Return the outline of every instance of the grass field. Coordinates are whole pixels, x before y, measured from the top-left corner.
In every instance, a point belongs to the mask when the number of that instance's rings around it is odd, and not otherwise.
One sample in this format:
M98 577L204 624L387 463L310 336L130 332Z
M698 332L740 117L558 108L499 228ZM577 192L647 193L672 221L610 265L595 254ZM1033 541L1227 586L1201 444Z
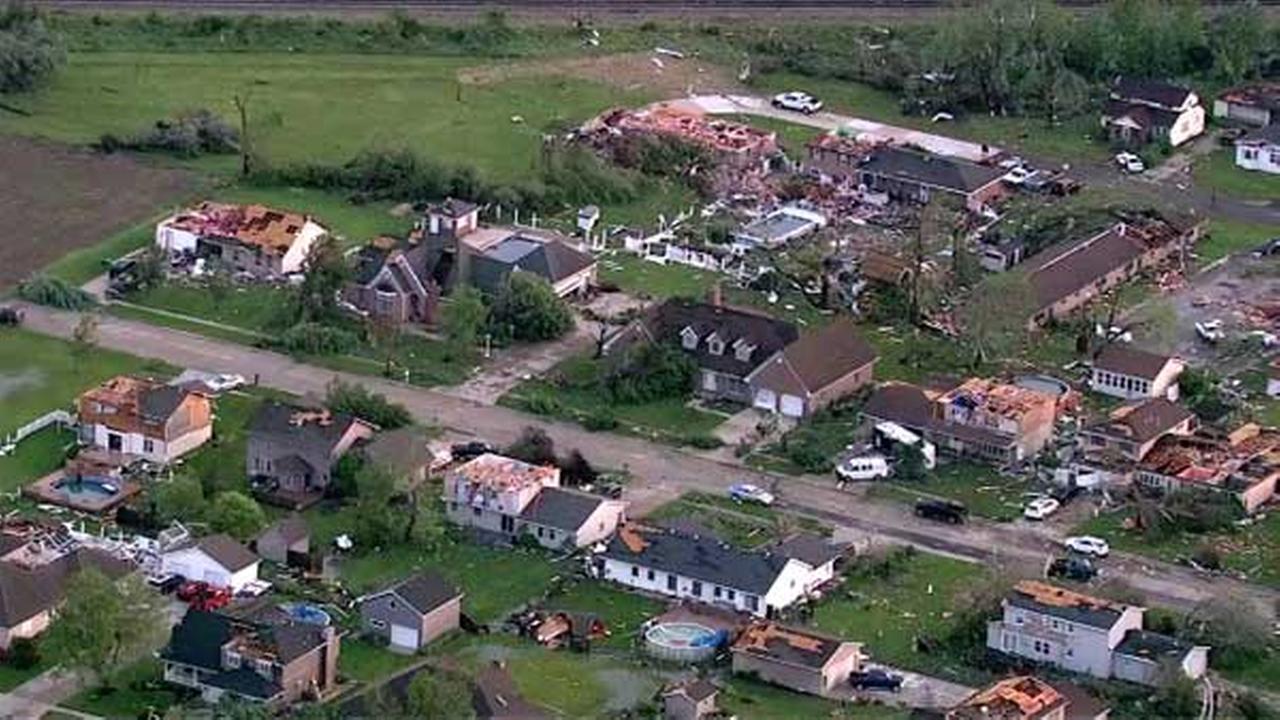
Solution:
M162 681L162 666L157 659L149 658L127 666L113 674L111 688L97 687L81 691L63 703L66 707L82 712L109 718L135 717L140 714L161 713L176 706L180 696L173 686Z
M1280 176L1272 175L1262 172L1245 170L1235 165L1235 150L1231 148L1217 150L1197 161L1193 170L1196 187L1239 199L1254 200L1273 200L1280 197Z
M940 466L929 474L925 481L918 483L893 481L875 484L871 495L911 503L926 497L939 497L958 501L966 505L974 516L1001 521L1011 521L1020 517L1029 487L1025 480L1002 477L993 468L973 463L955 462Z
M76 447L76 435L74 431L50 427L28 437L19 445L14 453L0 458L0 493L11 492L62 467L69 451Z
M681 297L701 299L706 295L707 290L717 279L722 278L721 274L676 264L664 265L644 260L635 255L620 250L600 258L599 277L601 282L617 285L620 289L634 296L661 300L673 297Z
M546 604L546 609L593 613L603 620L611 634L600 646L624 650L634 645L641 625L648 619L662 612L665 606L663 602L622 590L599 581L582 580L567 588L563 594L556 594L549 598Z
M311 215L328 229L332 235L339 239L344 248L359 246L381 235L402 237L412 228L415 218L411 212L401 216L393 215L393 204L388 202L373 202L357 205L338 194L305 188L249 185L236 185L211 193L211 200L233 203L255 203Z
M74 143L93 142L103 133L127 135L181 111L205 107L229 119L235 117L234 97L248 94L255 149L270 162L344 162L365 149L405 147L446 162L472 164L496 182L523 179L537 161L542 129L555 122L580 121L609 106L642 102L646 96L598 83L563 77L526 77L484 85L459 83L456 72L477 62L465 59L384 55L72 53L67 67L47 91L11 100L31 115L6 114L0 118L0 132L34 135ZM235 158L218 158L195 166L224 172L234 166ZM521 115L523 122L511 122L513 114Z
M1209 221L1207 236L1196 245L1194 252L1203 265L1236 253L1248 251L1277 236L1278 232L1277 227L1259 224L1253 224L1232 220L1214 218Z
M148 245L153 241L155 224L162 218L161 214L110 236L101 242L69 253L46 267L45 272L71 284L79 286L104 273L108 264L118 258Z
M265 398L255 394L235 393L225 394L216 400L214 434L212 439L185 459L183 471L200 480L210 498L215 491L236 490L247 491L247 477L244 465L250 425L254 416L263 403Z
M344 677L367 683L384 678L420 660L417 656L396 653L361 637L349 636L343 638L339 658L339 671Z
M219 299L204 286L184 283L168 283L129 295L128 302L235 327L258 333L264 333L273 327L279 328L287 324L282 316L288 312L289 297L286 290L274 286L255 284L238 284L231 286L225 296Z
M72 353L72 343L22 330L0 329L0 406L5 409L0 415L0 435L7 433L52 410L59 409L70 410L75 399L80 393L104 380L119 374L138 373L162 376L172 374L174 370L166 365L103 349L95 349L83 355Z

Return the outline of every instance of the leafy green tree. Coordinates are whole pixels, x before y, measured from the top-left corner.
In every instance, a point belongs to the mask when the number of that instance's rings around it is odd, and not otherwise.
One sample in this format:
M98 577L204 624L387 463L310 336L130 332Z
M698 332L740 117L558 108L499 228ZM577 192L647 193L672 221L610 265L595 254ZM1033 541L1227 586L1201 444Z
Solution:
M168 482L157 485L152 493L156 518L164 524L175 520L187 522L200 519L206 509L205 497L200 481L192 477L179 475Z
M366 548L386 546L401 536L401 530L406 519L402 509L392 508L392 500L396 490L396 478L381 465L368 463L359 470L356 477L357 499L355 510L355 530L357 538Z
M505 449L504 453L508 456L535 465L554 465L558 462L555 452L554 442L544 429L528 425L522 432L519 438Z
M374 316L369 321L367 331L368 337L372 345L382 356L384 360L383 376L392 377L397 352L399 348L402 335L400 324L392 318L384 316Z
M1230 83L1236 83L1257 74L1268 43L1268 20L1255 1L1234 4L1221 10L1217 15L1210 38L1215 73L1223 80Z
M480 334L484 328L488 319L489 311L479 290L465 285L454 292L449 302L442 309L441 325L444 334L455 354L464 355L469 354L475 347Z
M341 317L337 304L337 297L351 274L337 241L326 236L313 244L306 260L304 281L296 288L293 298L295 320L299 322L316 322L333 321Z
M50 629L44 644L46 656L69 668L96 674L104 683L110 683L112 671L123 662L131 660L151 650L162 642L167 631L167 623L157 622L168 611L164 600L135 572L115 582L95 568L86 568L76 573L68 582L66 599Z
M254 499L238 491L224 491L214 498L209 515L210 524L217 532L224 532L243 541L248 540L265 525L266 520L264 512Z
M692 390L697 368L696 364L691 357L676 347L663 343L650 343L628 350L619 363L605 365L602 372L601 381L610 398L617 404L634 404L669 398L682 398Z
M371 391L363 385L356 383L346 383L336 379L328 385L325 404L331 411L352 415L375 425L384 430L390 430L408 426L412 421L412 417L407 408L400 404L389 401L385 396Z
M895 476L901 479L913 482L923 481L927 474L924 453L917 445L912 444L908 445L904 444L899 446L897 457L897 464L895 468Z
M415 676L408 689L406 708L412 716L424 718L447 718L459 720L467 720L476 717L471 702L471 692L465 681L453 674L442 671L424 671Z
M995 357L1007 357L1017 349L1026 336L1027 328L1035 307L1034 294L1026 274L1014 270L990 277L978 286L960 310L964 334L973 353L975 364L982 364Z
M545 279L526 272L513 272L497 294L490 309L490 325L498 337L527 342L537 342L557 339L571 330L574 324L573 314L566 303L556 295L554 290Z
M11 1L0 13L0 94L30 91L47 81L65 61L66 53L61 37L48 29L40 12L25 3Z

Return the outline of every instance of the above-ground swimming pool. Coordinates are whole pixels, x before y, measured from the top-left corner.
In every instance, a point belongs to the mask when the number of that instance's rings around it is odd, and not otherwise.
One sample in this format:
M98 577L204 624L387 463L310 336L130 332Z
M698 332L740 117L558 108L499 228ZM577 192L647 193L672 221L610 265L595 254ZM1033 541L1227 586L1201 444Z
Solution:
M295 603L285 603L278 606L281 611L297 622L321 626L327 626L331 624L331 618L328 612L314 605L297 602Z
M724 642L727 638L727 634L697 623L687 622L673 622L656 625L645 632L645 644L648 651L654 657L670 661L688 663L697 662L710 658Z

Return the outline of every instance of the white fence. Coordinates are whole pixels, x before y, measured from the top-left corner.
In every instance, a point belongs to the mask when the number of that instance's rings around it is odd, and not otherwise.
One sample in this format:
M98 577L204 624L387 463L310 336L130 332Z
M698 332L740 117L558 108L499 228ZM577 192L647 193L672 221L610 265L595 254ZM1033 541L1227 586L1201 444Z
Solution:
M6 447L15 446L26 438L52 425L70 426L75 423L74 417L65 410L54 410L28 423L6 436L2 445Z

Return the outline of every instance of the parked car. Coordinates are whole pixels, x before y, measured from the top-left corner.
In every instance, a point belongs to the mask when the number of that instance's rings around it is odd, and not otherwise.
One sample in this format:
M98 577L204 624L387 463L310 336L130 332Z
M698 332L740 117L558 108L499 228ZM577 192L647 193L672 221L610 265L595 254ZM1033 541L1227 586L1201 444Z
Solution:
M193 609L204 611L210 611L222 608L229 604L232 599L232 594L228 588L214 587L203 581L188 581L181 584L176 591L176 595L179 600L187 603Z
M1145 162L1138 155L1128 152L1120 152L1113 157L1115 161L1122 171L1135 174L1145 172Z
M967 507L961 503L949 500L934 500L920 500L914 504L914 511L917 516L927 519L955 524L961 524L965 522L968 512Z
M7 306L0 306L0 326L11 326L15 327L21 325L24 319L24 312L19 308Z
M903 676L878 668L873 668L863 671L851 673L849 677L850 683L855 689L864 690L885 690L891 692L899 692L903 683Z
M1024 518L1031 520L1043 520L1049 517L1059 509L1060 505L1059 501L1051 497L1038 497L1031 500L1024 509Z
M839 480L851 482L862 481L888 477L890 473L890 468L885 456L874 455L860 455L846 458L837 464L835 472Z
M1211 344L1217 343L1225 338L1225 333L1222 328L1224 323L1219 319L1214 319L1195 323L1195 329L1198 336L1204 341Z
M822 102L809 94L797 91L793 91L776 95L772 100L772 105L776 108L808 114L812 114L821 110L823 106Z
M148 576L148 581L155 589L163 595L168 595L173 593L186 583L186 579L182 575L176 574L170 574L163 576Z
M1235 145L1236 141L1248 133L1245 128L1237 127L1229 127L1223 129L1218 135L1218 141L1220 145L1227 147L1231 147Z
M1036 171L1025 166L1018 166L1010 169L1002 178L1003 181L1011 185L1020 186L1024 185L1029 178L1036 174Z
M1098 570L1092 561L1087 558L1076 556L1069 557L1058 557L1053 559L1046 568L1046 576L1050 578L1058 578L1081 582L1088 582L1098 575Z
M1109 556L1109 544L1103 539L1093 536L1073 536L1065 539L1063 543L1066 548L1071 551L1083 555L1087 555L1102 558Z
M770 506L775 502L775 498L773 494L755 485L747 483L733 484L729 489L729 494L732 499L738 502L751 502L766 506Z
M469 460L494 451L490 445L482 441L472 441L464 443L453 444L450 449L453 459L462 461Z
M1254 249L1251 253L1252 257L1256 259L1260 259L1280 254L1280 237L1276 237L1271 239Z

